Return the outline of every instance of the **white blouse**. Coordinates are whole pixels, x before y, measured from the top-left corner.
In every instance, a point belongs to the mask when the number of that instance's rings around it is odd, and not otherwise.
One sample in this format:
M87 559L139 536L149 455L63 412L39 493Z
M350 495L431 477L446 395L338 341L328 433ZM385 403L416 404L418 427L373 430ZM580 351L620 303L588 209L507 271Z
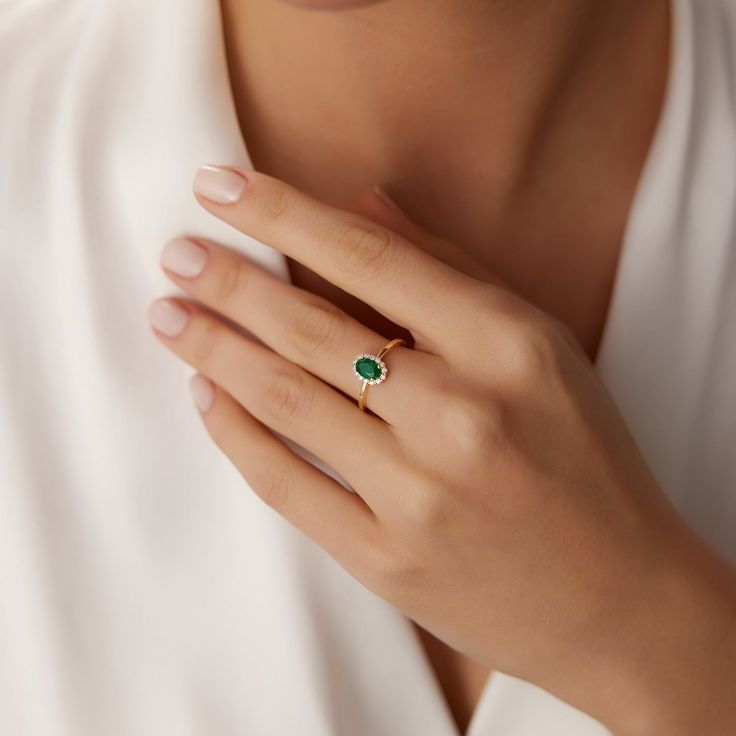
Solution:
M176 234L199 234L237 249L284 279L290 278L282 254L206 214L190 192L193 173L205 161L252 166L240 134L227 74L218 2L208 0L0 0L0 733L10 736L190 736L460 736L429 663L408 618L362 586L311 540L262 503L208 436L185 385L194 370L161 346L150 331L145 312L155 297L180 293L158 267L161 246ZM664 108L631 211L597 367L665 490L688 521L724 555L736 562L736 9L734 0L676 0L672 61ZM609 733L601 724L532 684L495 672L484 689L466 736L597 736Z

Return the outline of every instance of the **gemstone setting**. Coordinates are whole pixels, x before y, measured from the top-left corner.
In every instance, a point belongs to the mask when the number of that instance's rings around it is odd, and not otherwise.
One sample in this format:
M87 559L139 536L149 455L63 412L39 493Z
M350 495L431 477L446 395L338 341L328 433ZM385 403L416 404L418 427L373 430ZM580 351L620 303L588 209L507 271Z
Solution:
M384 362L374 355L364 353L357 356L353 362L353 371L358 379L371 385L379 383L385 380L387 373L387 367Z

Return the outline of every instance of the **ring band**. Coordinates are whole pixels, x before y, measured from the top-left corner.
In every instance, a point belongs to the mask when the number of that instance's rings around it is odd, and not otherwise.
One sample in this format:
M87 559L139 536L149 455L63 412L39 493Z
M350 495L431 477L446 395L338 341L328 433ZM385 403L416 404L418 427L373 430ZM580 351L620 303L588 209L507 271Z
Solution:
M366 411L365 404L367 389L369 385L380 383L384 381L387 375L388 370L386 365L382 359L391 348L399 344L406 344L405 340L401 338L395 338L387 343L376 355L368 354L364 353L357 356L353 361L353 372L362 382L358 396L358 406L362 411Z

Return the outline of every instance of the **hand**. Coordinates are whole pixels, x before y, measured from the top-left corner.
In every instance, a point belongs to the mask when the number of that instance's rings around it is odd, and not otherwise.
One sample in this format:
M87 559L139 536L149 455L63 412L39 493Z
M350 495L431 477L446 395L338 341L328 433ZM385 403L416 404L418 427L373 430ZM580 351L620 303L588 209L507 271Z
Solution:
M280 280L233 251L201 238L189 244L188 256L169 245L164 256L168 276L203 305L177 298L155 303L150 312L159 340L202 373L192 381L207 431L267 505L310 536L358 580L448 644L494 668L538 684L622 733L677 733L684 722L679 704L691 700L693 661L704 652L720 658L735 608L714 590L734 590L733 571L687 528L657 485L609 394L564 326L496 281L479 280L437 259L397 231L428 235L407 221L393 229L360 214L331 207L268 175L233 168L200 172L198 200L211 213L308 267L410 331L415 347L395 346L385 358L389 376L367 390L367 414L355 402L360 383L351 370L354 356L379 350L393 335L379 335L322 298ZM273 432L286 436L329 464L353 487L355 494L293 452ZM687 712L697 724L710 707L706 698ZM713 687L694 686L695 693L712 696ZM687 637L694 638L696 651L689 651Z

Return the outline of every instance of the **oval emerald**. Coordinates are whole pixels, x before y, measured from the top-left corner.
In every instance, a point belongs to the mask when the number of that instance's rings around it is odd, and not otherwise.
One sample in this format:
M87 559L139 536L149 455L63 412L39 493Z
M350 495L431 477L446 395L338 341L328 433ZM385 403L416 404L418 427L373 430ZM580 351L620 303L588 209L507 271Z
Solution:
M355 368L358 374L362 377L368 380L372 380L379 379L382 374L382 368L375 359L364 357L356 361Z

